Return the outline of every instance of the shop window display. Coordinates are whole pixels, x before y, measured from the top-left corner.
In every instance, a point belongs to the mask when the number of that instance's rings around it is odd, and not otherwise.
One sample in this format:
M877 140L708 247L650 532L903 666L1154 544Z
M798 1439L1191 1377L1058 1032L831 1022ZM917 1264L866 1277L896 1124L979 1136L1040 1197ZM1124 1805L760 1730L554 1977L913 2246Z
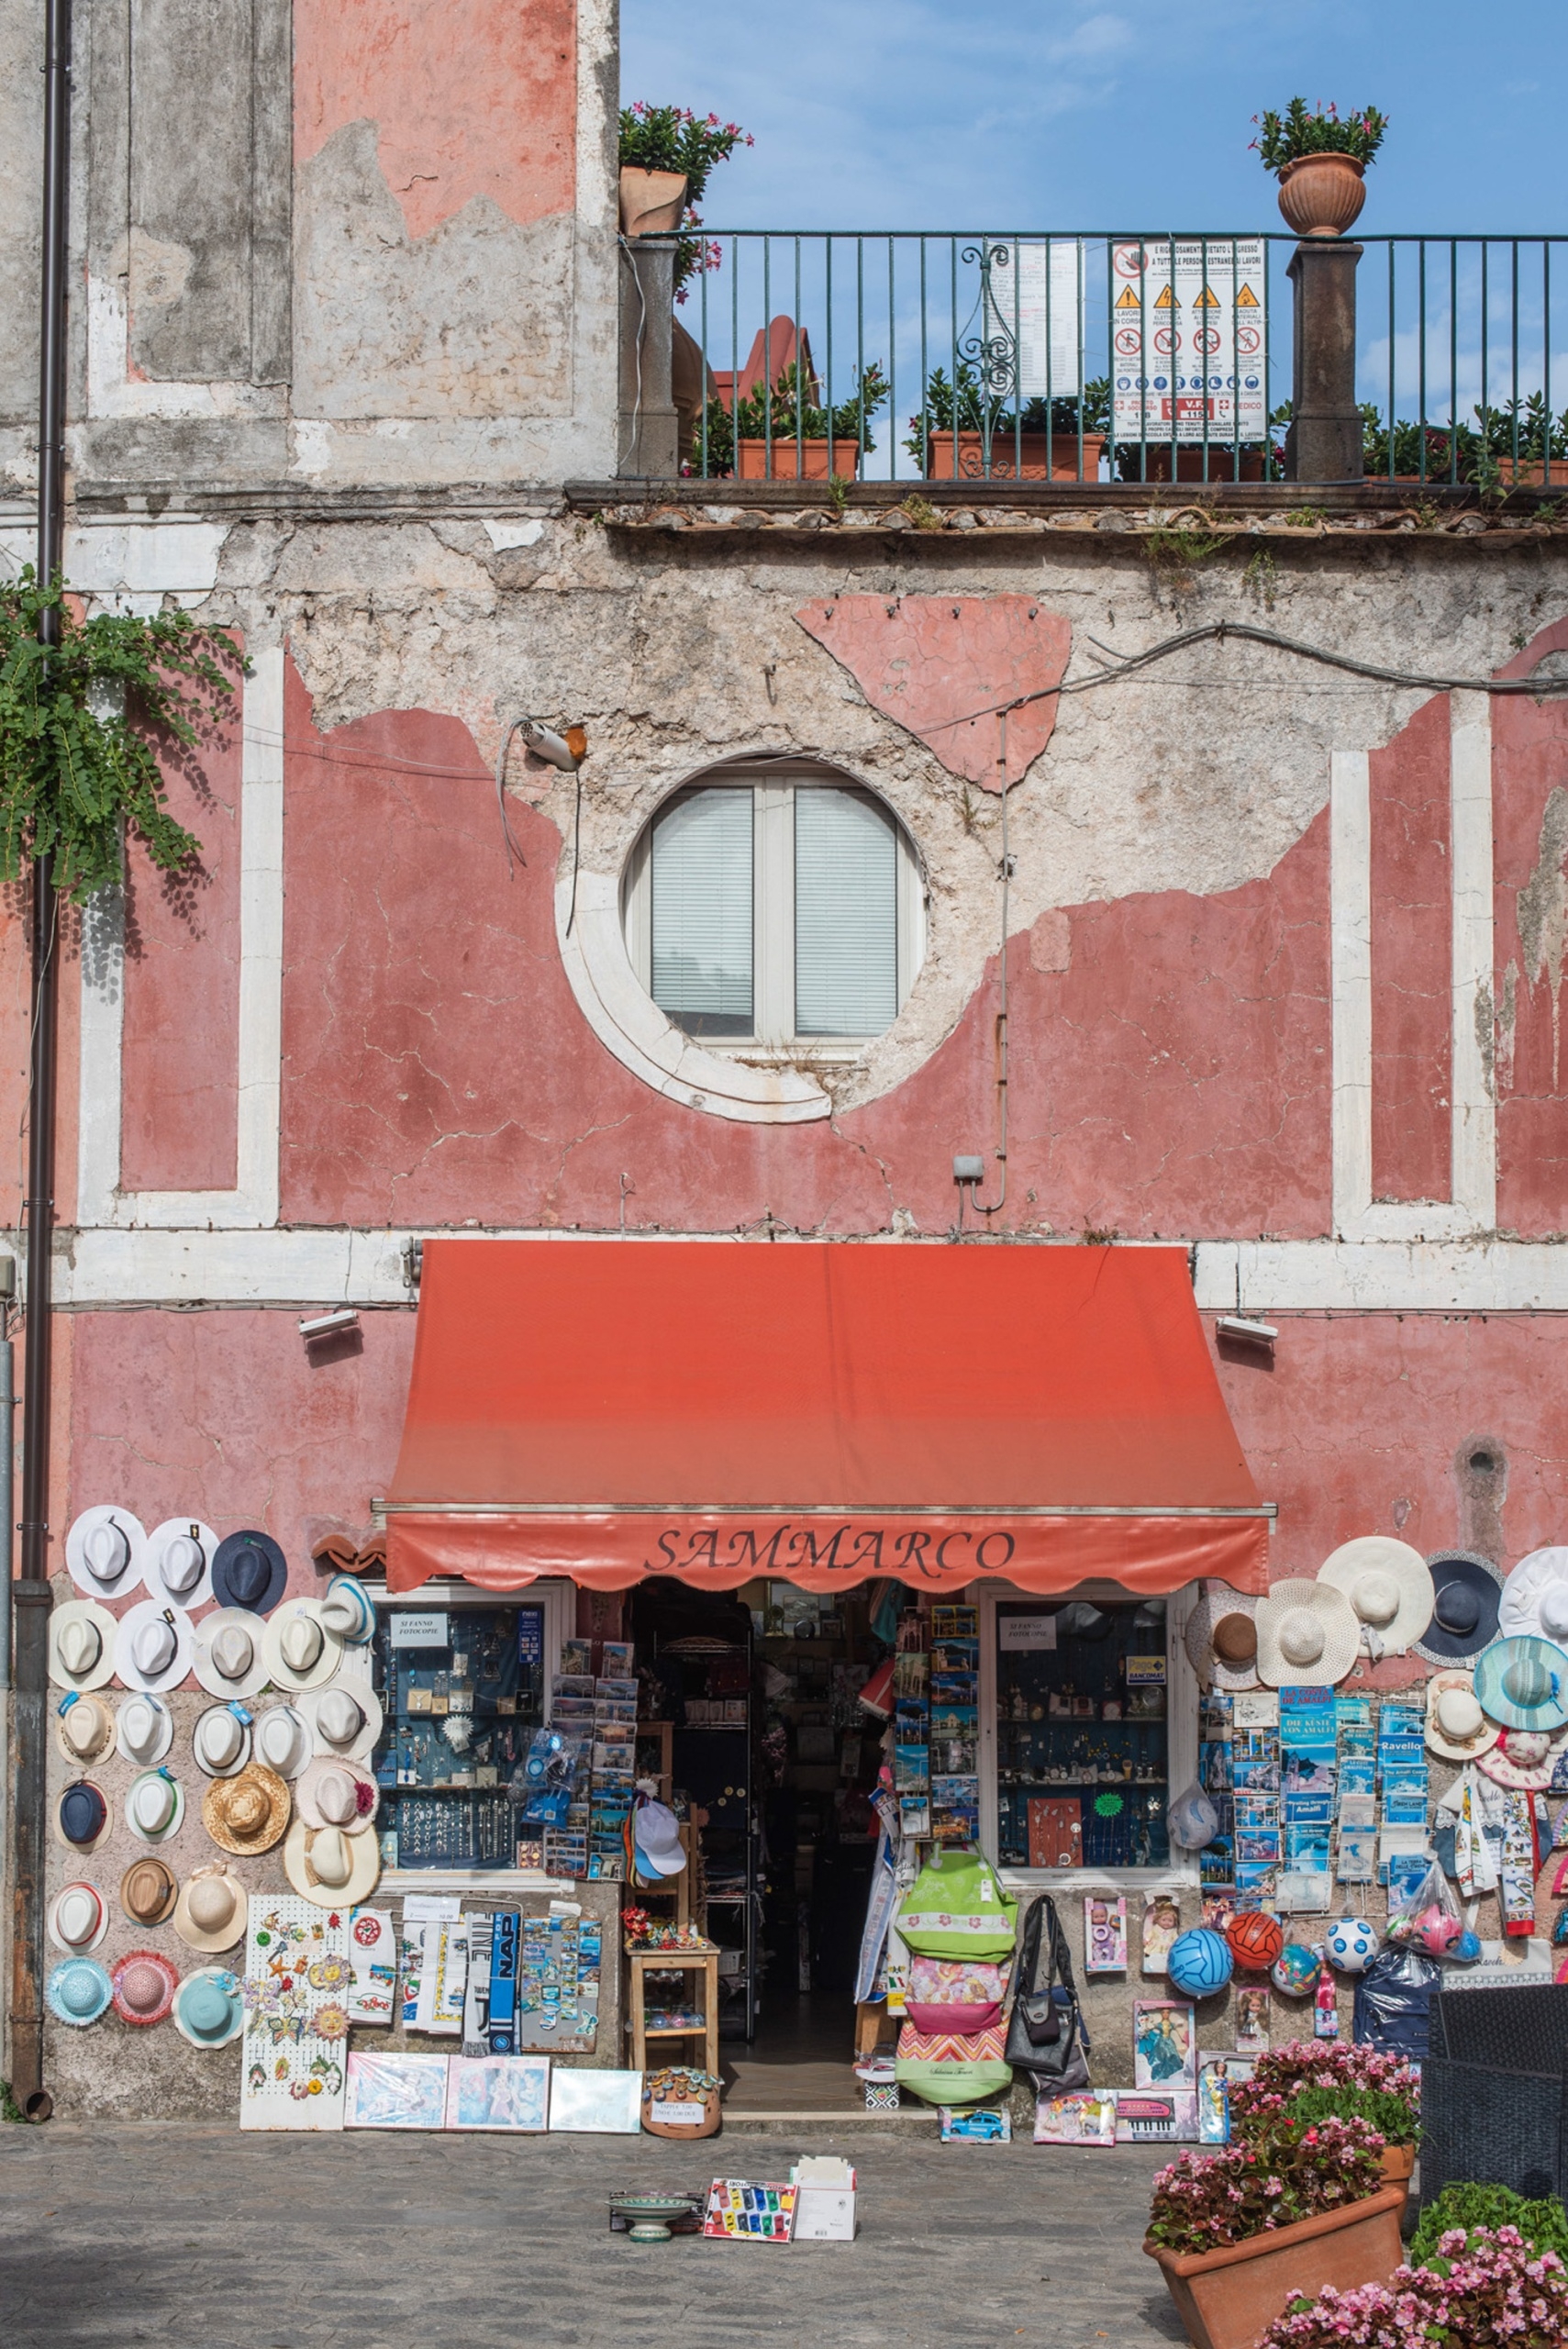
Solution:
M517 1864L518 1831L513 1781L528 1755L533 1731L546 1720L545 1609L537 1605L387 1611L379 1622L374 1643L375 1675L384 1720L373 1763L382 1798L382 1856L388 1866L511 1868Z
M1077 1601L1051 1607L1030 1601L1001 1604L996 1610L996 1726L1000 1859L1005 1865L1144 1867L1167 1864L1168 1746L1166 1640L1164 1602Z

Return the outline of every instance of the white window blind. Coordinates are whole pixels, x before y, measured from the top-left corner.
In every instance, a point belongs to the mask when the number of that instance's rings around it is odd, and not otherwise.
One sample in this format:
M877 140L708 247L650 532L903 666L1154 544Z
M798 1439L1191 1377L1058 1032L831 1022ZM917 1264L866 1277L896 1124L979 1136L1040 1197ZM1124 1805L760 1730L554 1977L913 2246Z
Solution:
M655 1001L676 1024L693 1035L745 1036L753 1032L753 799L751 788L707 789L675 804L654 825L651 858L651 990Z
M802 1036L870 1036L885 1031L897 1015L897 841L891 818L855 793L805 787L795 792L795 1031Z

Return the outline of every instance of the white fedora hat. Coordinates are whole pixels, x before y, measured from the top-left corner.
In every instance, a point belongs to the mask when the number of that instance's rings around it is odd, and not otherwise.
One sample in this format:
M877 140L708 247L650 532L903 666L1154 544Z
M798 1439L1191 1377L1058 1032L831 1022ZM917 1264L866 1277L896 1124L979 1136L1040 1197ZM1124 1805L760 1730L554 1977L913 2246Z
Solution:
M345 1833L357 1834L373 1826L380 1797L374 1778L368 1770L335 1757L313 1760L302 1774L295 1787L295 1802L299 1815L310 1828L336 1827Z
M175 1932L190 1947L214 1954L230 1948L243 1937L247 1925L247 1891L239 1877L225 1863L208 1863L194 1870L181 1889L172 1918Z
M74 1585L88 1598L125 1598L142 1584L146 1536L140 1523L128 1509L104 1503L85 1510L74 1520L66 1537L66 1564Z
M346 1643L361 1644L373 1639L376 1626L375 1607L356 1576L339 1572L333 1575L319 1603L323 1623Z
M163 1843L178 1831L185 1815L183 1787L162 1767L139 1773L128 1789L125 1803L126 1823L134 1836L148 1843Z
M1354 1664L1360 1650L1360 1622L1349 1601L1339 1589L1319 1580L1289 1577L1275 1584L1257 1606L1259 1677L1266 1687L1331 1686L1344 1678Z
M374 1834L347 1834L334 1827L312 1830L301 1817L292 1822L284 1844L284 1870L295 1890L316 1905L332 1909L350 1907L366 1899L379 1880L381 1864L378 1839Z
M301 1691L319 1687L333 1677L341 1659L343 1643L340 1635L328 1629L322 1619L320 1600L296 1596L284 1600L266 1621L263 1642L269 1681L280 1690Z
M95 1598L69 1599L51 1611L49 1627L49 1678L58 1687L83 1691L97 1689L106 1685L113 1676L118 1621L109 1609Z
M1568 1649L1568 1547L1551 1546L1536 1550L1519 1560L1504 1581L1499 1610L1499 1631L1504 1637L1536 1635Z
M1349 1600L1358 1619L1362 1646L1374 1663L1385 1654L1402 1654L1425 1634L1431 1621L1435 1598L1434 1578L1420 1552L1391 1536L1359 1537L1339 1546L1321 1565L1318 1579L1340 1590Z
M107 1932L110 1920L107 1903L96 1887L83 1879L67 1884L54 1898L48 1911L48 1937L56 1947L72 1955L85 1955L100 1945Z
M296 1705L311 1731L315 1753L319 1756L358 1760L367 1759L383 1731L383 1708L368 1680L344 1674L325 1687L300 1695Z
M192 1751L199 1768L209 1777L231 1776L246 1766L251 1757L251 1719L238 1703L213 1705L197 1717L192 1734Z
M161 1600L148 1599L131 1608L120 1620L116 1642L116 1673L127 1688L160 1693L174 1687L189 1675L193 1648L193 1628L188 1615Z
M211 1611L195 1626L193 1666L198 1684L208 1692L224 1699L241 1698L255 1695L266 1685L267 1670L264 1653L262 1620L248 1609L225 1608Z
M1501 1734L1498 1725L1487 1720L1474 1694L1473 1672L1454 1666L1433 1674L1427 1685L1426 1742L1430 1750L1446 1759L1461 1762L1473 1759L1496 1745Z
M57 1739L60 1752L73 1769L102 1759L115 1744L117 1727L114 1712L99 1696L72 1692L63 1697L57 1709Z
M1184 1637L1187 1653L1202 1687L1227 1689L1253 1689L1259 1686L1257 1671L1256 1598L1235 1592L1222 1582L1205 1584L1202 1595L1188 1619Z
M172 1743L173 1725L172 1711L163 1700L151 1691L137 1691L120 1702L117 1718L116 1748L122 1758L143 1769L152 1767L164 1760Z
M295 1779L309 1761L313 1751L311 1730L299 1709L291 1703L276 1704L256 1717L252 1731L252 1750L256 1758L284 1779Z
M166 1520L146 1536L143 1580L150 1595L189 1612L208 1603L212 1598L212 1564L218 1540L212 1529L197 1520L184 1518Z

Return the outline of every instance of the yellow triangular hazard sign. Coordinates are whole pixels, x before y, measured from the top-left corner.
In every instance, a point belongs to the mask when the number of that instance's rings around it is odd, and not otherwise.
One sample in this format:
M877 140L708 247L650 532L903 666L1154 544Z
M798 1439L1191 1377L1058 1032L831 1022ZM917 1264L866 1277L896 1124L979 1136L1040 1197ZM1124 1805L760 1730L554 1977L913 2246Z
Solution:
M1172 286L1168 284L1162 288L1154 304L1155 308L1172 308L1179 306Z
M1115 306L1118 308L1138 308L1141 306L1140 297L1129 284L1118 299Z
M1195 306L1202 308L1218 308L1221 306L1219 300L1211 288L1206 285L1198 296Z
M1238 309L1261 307L1258 299L1248 284L1243 284L1237 294L1235 306Z

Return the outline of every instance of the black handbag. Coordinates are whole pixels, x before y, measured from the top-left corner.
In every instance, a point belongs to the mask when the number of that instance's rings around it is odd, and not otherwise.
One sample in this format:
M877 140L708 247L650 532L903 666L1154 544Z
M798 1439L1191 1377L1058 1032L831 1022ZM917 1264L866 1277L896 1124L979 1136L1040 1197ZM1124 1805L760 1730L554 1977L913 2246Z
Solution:
M1039 2088L1059 2090L1088 2085L1088 2039L1076 1994L1070 1951L1052 1899L1041 1893L1030 1904L1015 1967L1012 2007L1005 2047L1006 2060L1033 2076Z

